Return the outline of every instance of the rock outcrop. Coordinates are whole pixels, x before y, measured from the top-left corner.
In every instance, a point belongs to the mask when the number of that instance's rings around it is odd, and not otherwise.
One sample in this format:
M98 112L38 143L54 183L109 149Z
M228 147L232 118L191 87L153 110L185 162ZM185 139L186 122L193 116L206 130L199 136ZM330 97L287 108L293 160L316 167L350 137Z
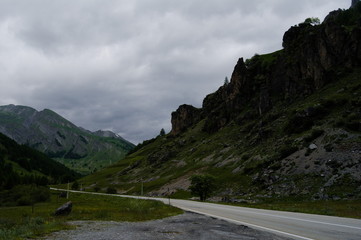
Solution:
M280 101L290 103L296 99L305 98L350 69L361 66L361 4L356 4L353 8L346 10L339 10L331 12L320 25L314 25L306 22L292 27L283 35L283 49L274 53L263 55L256 55L251 59L244 61L241 57L235 67L229 84L222 86L214 93L210 94L204 99L202 109L196 110L182 106L172 115L172 133L176 134L181 132L200 120L205 119L204 131L214 132L226 125L231 121L241 122L250 117L259 116L270 110L275 103ZM251 111L247 111L249 116L242 116L242 112L247 108L253 109L253 113L249 115Z
M324 199L361 199L361 120L361 36L361 5L356 7L332 12L321 24L311 19L289 29L285 34L283 40L283 49L273 53L255 56L247 60L240 58L235 66L230 83L226 81L217 91L206 96L200 109L187 105L180 106L178 110L172 113L172 134L158 137L142 144L127 160L132 163L122 169L116 168L107 170L107 181L122 191L132 194L138 191L139 182L145 182L150 195L169 195L186 197L191 176L197 174L211 174L215 176L219 188L214 199L232 199L244 202L291 200L298 201ZM104 178L101 173L93 179Z
M183 104L176 111L172 113L172 121L171 119L172 125L172 129L171 134L176 135L184 131L190 126L191 126L200 120L200 110L190 105Z

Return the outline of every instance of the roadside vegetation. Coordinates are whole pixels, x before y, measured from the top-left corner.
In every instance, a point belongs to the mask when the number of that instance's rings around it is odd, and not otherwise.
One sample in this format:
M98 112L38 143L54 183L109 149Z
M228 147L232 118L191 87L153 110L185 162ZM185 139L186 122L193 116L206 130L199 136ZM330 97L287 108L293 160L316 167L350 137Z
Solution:
M144 221L162 218L182 214L181 210L157 201L153 201L136 199L128 199L115 196L105 196L74 193L69 193L69 199L60 197L60 192L54 191L50 191L50 201L37 203L32 206L27 206L5 207L0 208L0 240L23 239L31 238L44 235L56 231L75 228L66 221L81 220L94 220L117 221ZM72 212L67 216L56 217L52 215L56 209L67 201L72 201L73 205Z
M216 186L215 185L215 181L216 181L214 177L210 175L193 175L191 178L191 184L190 189L192 194L199 197L201 201L205 201L206 199L210 197L215 190Z

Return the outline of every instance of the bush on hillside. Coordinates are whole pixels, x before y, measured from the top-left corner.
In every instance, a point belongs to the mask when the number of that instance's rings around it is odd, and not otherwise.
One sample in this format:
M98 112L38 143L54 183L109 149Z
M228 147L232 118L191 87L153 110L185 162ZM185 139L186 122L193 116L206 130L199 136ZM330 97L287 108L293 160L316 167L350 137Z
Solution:
M106 193L111 194L116 194L117 192L117 190L116 189L112 187L108 187L106 191Z
M79 190L79 183L76 181L72 184L71 189L74 190Z

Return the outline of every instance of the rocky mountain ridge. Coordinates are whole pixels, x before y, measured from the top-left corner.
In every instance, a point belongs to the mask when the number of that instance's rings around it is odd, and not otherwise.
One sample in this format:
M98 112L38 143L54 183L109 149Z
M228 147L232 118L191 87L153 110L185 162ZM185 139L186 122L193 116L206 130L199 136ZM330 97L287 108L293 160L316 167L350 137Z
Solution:
M229 84L221 87L214 93L210 94L205 98L201 109L195 109L189 106L182 105L177 111L172 114L172 133L176 134L181 132L201 119L206 119L205 131L216 131L234 119L248 105L256 110L258 116L262 116L279 100L290 102L310 95L336 79L348 69L352 69L361 65L361 35L360 22L347 28L344 24L352 24L352 18L346 17L345 11L339 9L330 13L321 25L313 25L309 23L302 23L292 27L283 36L283 50L272 54L261 56L257 55L245 62L241 57L235 67Z
M10 137L20 144L24 144L40 151L72 168L80 171L83 173L88 173L98 168L105 166L122 158L134 147L134 145L115 134L109 131L98 131L93 133L76 126L72 123L49 109L38 111L30 107L24 106L6 105L8 106L0 106L0 132Z
M285 34L283 40L283 49L273 53L255 56L244 61L241 57L234 69L230 83L223 85L216 92L206 96L200 109L187 105L181 105L172 115L172 131L168 134L145 142L124 160L82 180L83 185L90 187L96 186L101 187L112 185L122 193L139 194L141 186L148 195L170 195L174 197L191 198L189 191L190 177L195 174L206 173L216 177L218 186L216 193L217 199L231 199L248 202L275 199L292 199L301 200L361 198L361 109L361 3L352 8L331 12L321 25L308 20L289 29Z

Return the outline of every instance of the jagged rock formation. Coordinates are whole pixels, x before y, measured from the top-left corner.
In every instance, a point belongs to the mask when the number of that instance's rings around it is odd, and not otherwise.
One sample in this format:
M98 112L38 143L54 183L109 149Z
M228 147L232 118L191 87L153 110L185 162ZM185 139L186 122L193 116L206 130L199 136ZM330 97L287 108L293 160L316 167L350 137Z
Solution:
M321 25L314 26L308 23L304 23L291 27L283 36L283 50L271 55L255 56L246 62L241 57L235 67L231 79L230 84L220 87L218 91L209 95L204 99L202 109L186 115L184 107L180 108L183 112L181 119L178 114L172 114L172 133L187 129L195 119L206 119L205 130L209 132L217 131L239 115L247 106L255 110L259 116L268 111L279 100L291 102L296 99L308 96L332 81L346 69L350 69L361 66L361 22L356 20L357 24L350 27L344 26L355 19L348 19L344 17L346 11L338 10L329 14ZM237 119L241 121L245 119Z
M182 105L172 115L172 133L143 143L112 172L108 170L95 176L90 176L86 181L102 186L113 184L120 192L139 194L140 181L144 183L144 188L149 195L164 195L175 193L175 197L190 197L188 189L192 174L205 173L216 176L219 187L217 194L218 199L236 199L247 202L285 198L298 200L305 199L340 199L361 198L361 142L361 7L358 3L353 9L332 11L322 24L316 25L307 21L291 28L284 34L282 50L270 54L258 55L246 60L240 58L235 66L230 83L223 85L215 92L206 96L200 109L187 105ZM108 179L98 180L106 174Z
M83 173L92 171L101 165L104 167L110 163L116 161L125 156L125 154L135 146L119 136L109 131L98 131L94 133L78 127L51 110L47 109L39 112L32 108L24 106L6 105L8 106L0 106L0 132L8 136L21 144L25 144L42 152L53 158L57 159L71 168L79 170ZM108 152L112 154L104 154Z

